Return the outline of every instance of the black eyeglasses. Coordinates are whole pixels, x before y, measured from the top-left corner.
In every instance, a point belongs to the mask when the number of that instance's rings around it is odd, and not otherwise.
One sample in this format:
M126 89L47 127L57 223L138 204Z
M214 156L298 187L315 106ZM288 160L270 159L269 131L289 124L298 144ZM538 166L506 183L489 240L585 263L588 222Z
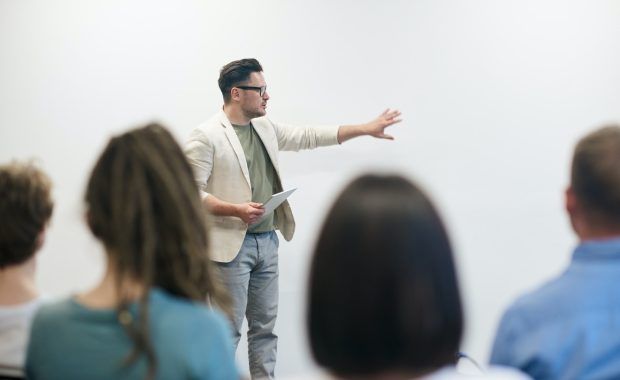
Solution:
M258 92L261 97L266 93L267 86L263 86L259 87L255 86L235 86L235 87L246 90L254 90Z

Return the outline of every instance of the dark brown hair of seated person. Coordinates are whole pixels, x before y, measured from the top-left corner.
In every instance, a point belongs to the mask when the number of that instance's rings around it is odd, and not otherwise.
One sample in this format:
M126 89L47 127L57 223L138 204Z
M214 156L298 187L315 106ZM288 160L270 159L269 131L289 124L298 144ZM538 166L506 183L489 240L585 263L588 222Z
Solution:
M31 258L40 246L40 235L51 217L53 210L53 202L51 196L51 182L48 176L34 164L29 162L12 162L12 163L0 166L0 269L10 266L22 264Z
M322 227L311 264L307 321L311 349L318 364L341 377L347 378L395 372L416 375L420 375L455 362L463 327L463 316L451 245L441 219L428 198L417 186L400 176L364 175L351 182L338 197L328 214Z
M149 364L148 378L152 378L156 370L156 360L148 331L148 292L151 287L158 287L174 295L203 303L208 299L228 312L229 303L228 298L218 284L208 252L208 237L206 216L188 163L181 149L172 136L163 126L151 124L112 138L95 165L88 183L85 197L89 226L92 232L105 246L109 262L116 272L117 283L116 288L121 302L117 309L119 321L123 322L122 314L126 313L131 301L123 291L123 285L129 282L136 282L146 289L139 302L139 320L122 324L134 343L134 349L125 364L130 365L141 355L145 354Z

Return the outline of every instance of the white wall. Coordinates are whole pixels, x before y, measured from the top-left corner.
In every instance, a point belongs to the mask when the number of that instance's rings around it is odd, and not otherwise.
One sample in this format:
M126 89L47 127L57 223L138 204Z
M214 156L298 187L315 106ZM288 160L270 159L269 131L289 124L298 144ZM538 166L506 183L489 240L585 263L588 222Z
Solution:
M255 57L263 63L271 97L269 113L274 120L303 123L348 123L369 121L386 107L400 108L406 121L392 129L395 142L361 139L320 151L281 154L285 187L300 187L291 201L299 223L295 240L281 245L281 307L277 329L280 335L278 374L287 375L309 370L312 364L304 341L303 309L308 258L318 229L335 193L355 174L373 168L400 171L418 180L435 197L453 236L467 310L467 334L462 348L484 362L501 311L516 295L537 285L566 266L574 240L561 205L572 146L579 136L604 121L620 120L620 1L523 0L281 1L70 1L0 0L0 163L15 158L38 157L54 180L57 205L46 245L40 255L39 282L50 295L61 296L92 286L101 274L102 254L82 223L82 194L88 172L111 134L153 119L169 125L180 140L222 105L216 82L219 68L234 58ZM238 354L240 364L245 365L245 355Z

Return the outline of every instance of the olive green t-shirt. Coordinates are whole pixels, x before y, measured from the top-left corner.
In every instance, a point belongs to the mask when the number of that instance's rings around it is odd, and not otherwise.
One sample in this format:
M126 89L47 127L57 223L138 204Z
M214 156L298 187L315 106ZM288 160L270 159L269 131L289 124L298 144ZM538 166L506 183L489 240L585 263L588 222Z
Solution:
M275 178L276 174L273 165L265 148L260 138L251 123L247 125L238 125L232 124L240 142L244 152L249 173L251 185L252 197L252 202L265 203L276 192L275 185ZM249 226L248 232L255 233L272 231L274 228L274 213L271 213L259 223Z

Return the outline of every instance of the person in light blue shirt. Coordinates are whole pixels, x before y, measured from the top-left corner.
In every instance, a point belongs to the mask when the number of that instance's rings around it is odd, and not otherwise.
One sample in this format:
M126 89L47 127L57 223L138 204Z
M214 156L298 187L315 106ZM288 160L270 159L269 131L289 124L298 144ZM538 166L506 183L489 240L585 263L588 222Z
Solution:
M566 192L566 208L573 228L580 241L573 253L571 263L561 275L545 284L537 290L518 299L505 313L500 323L492 350L491 363L516 367L537 379L620 379L620 262L620 125L614 125L599 129L582 138L575 148L572 165L571 183Z
M191 169L180 148L166 129L155 123L112 138L93 169L86 191L87 221L92 233L102 242L106 252L107 265L103 279L94 289L59 302L42 307L34 318L26 361L26 375L28 379L91 379L139 380L144 379L210 379L232 380L239 379L226 318L220 311L206 306L207 299L222 310L230 312L230 301L218 285L209 255L207 226L198 191L194 184Z

